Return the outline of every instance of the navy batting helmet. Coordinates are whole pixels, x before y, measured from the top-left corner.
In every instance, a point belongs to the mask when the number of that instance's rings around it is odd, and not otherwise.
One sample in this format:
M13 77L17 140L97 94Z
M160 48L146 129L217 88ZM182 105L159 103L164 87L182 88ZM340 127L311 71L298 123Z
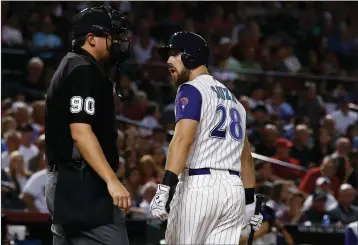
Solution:
M182 52L181 58L184 65L187 69L193 69L201 65L208 65L209 59L209 48L205 40L199 35L192 32L177 32L172 35L167 46L161 48L161 52L163 52L167 57L169 50L177 50Z

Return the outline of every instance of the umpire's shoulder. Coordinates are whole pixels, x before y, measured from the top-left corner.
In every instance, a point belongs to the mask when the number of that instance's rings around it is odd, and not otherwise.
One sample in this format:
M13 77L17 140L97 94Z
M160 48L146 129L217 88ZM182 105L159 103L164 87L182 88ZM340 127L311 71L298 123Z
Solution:
M81 72L86 72L90 73L94 70L90 68L92 65L90 61L81 55L74 53L71 52L67 54L67 64L68 74L70 74L75 70L81 70Z

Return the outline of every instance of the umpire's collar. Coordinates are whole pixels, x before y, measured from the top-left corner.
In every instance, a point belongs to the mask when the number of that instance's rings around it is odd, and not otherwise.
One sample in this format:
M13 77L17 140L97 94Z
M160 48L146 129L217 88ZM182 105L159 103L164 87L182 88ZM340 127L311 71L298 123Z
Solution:
M94 56L89 53L89 52L82 48L79 48L81 49L76 52L76 53L85 57L91 61L91 63L92 63L98 67L103 74L107 77L105 71L104 72L104 68L103 64L97 61Z

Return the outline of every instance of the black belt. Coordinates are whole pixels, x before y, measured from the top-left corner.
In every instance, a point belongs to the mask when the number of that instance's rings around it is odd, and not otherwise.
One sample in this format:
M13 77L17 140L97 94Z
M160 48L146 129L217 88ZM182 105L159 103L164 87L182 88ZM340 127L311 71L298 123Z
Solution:
M79 168L84 168L85 164L84 165L84 161L80 160L75 160L71 161L56 162L52 162L47 164L49 172L58 171L58 166L61 164L68 164L73 165Z
M210 175L211 173L210 168L201 168L199 169L189 169L189 176L202 175ZM227 171L232 175L236 175L240 177L240 173L241 172L230 170Z

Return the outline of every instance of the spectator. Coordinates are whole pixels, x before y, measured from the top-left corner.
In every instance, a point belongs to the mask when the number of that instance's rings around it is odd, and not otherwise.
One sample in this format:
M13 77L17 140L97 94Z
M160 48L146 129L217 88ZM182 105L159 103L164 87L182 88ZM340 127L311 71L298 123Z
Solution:
M305 198L304 194L303 194L299 192L295 192L291 197L288 202L288 209L286 210L282 213L278 214L278 218L282 223L287 224L297 224L300 218L301 218L303 205Z
M320 119L325 115L325 112L324 103L322 99L317 93L316 85L312 84L307 84L306 89L302 95L298 105L297 111L297 115L301 117L305 117L309 118L311 126L315 130L319 128Z
M337 139L335 147L335 151L330 155L325 158L329 158L342 157L347 157L348 155L351 151L352 150L350 140L346 138L342 137Z
M338 204L335 209L331 210L329 213L331 217L331 221L334 223L343 223L344 225L348 225L348 224L358 220L358 207L352 205L357 192L351 185L347 184L343 184L340 188L338 199Z
M33 114L32 112L33 119L32 126L35 132L35 137L38 137L44 129L45 123L45 101L41 100L33 103L32 107L33 109Z
M1 129L2 127L1 134L1 152L3 152L7 150L6 143L4 137L7 132L11 131L16 130L17 126L17 124L13 117L9 116L5 116L7 117L2 118L2 122Z
M264 137L264 127L267 122L267 110L264 105L263 107L262 105L258 105L252 110L252 114L254 119L254 121L252 125L250 125L248 132L248 137L251 144L255 147L263 143Z
M166 157L168 149L167 137L167 133L165 129L166 128L158 127L153 129L152 138L152 139L154 143L159 145L164 151L164 158ZM156 161L156 163L161 163L163 162L163 158L162 160ZM159 150L158 153L160 154Z
M256 179L256 187L259 188L265 183L272 180L272 165L271 163L262 161L255 165Z
M296 159L291 157L290 151L293 145L294 144L290 141L284 138L280 138L276 140L276 153L274 157L272 158L276 159L298 166L300 166L300 162ZM274 175L280 178L288 180L295 180L301 176L302 174L300 170L284 167L280 165L274 165L272 166L273 172Z
M132 198L132 207L137 207L140 203L140 199L139 191L141 178L142 178L140 170L137 168L133 168L126 172L126 178L123 182L123 184L126 188L130 194Z
M357 185L357 178L355 170L352 166L348 157L335 157L337 158L333 158L333 164L334 164L337 171L336 175L340 182L340 184L346 183L351 184L355 186Z
M327 199L326 192L316 191L313 194L312 204L311 208L305 211L302 216L299 222L300 223L306 223L307 222L311 224L322 224L323 219L324 215L328 215L328 213L325 209L325 203Z
M119 82L121 98L121 101L126 104L128 103L132 103L134 101L135 95L133 86L131 81L129 75L122 73L119 78Z
M335 128L337 132L341 135L345 135L348 127L349 125L358 123L358 115L356 112L350 111L349 106L349 102L348 98L344 97L339 99L339 109L331 114L332 118L335 122Z
M320 165L324 157L333 153L332 140L330 133L324 128L322 126L319 132L319 139L315 141L313 150L312 151L312 161L316 166Z
M257 60L257 50L252 46L246 47L243 51L244 60L241 63L241 68L250 70L261 71L261 67L259 62ZM245 75L245 80L255 82L259 81L258 80L258 76L256 75Z
M246 122L248 128L249 126L253 124L254 120L249 104L249 98L246 96L240 96L239 101L242 104L246 111Z
M24 158L22 154L18 151L15 151L10 154L10 163L9 168L8 175L10 178L10 182L11 180L14 184L15 188L14 190L17 195L18 195L23 192L24 187L28 180L30 176L30 175L26 170L24 164Z
M3 26L2 24L2 43L10 46L23 44L23 37L22 33L20 29L20 24L18 16L14 14L11 14L7 21Z
M142 91L138 91L137 93L136 91L134 103L131 105L126 106L123 110L123 115L133 120L142 120L144 116L146 108L147 108L149 102L147 98L147 95Z
M150 155L144 155L140 160L140 167L142 174L142 184L146 184L148 182L157 182L157 178L156 165L152 156Z
M39 136L36 141L36 147L38 148L38 152L36 155L29 159L29 163L28 167L29 171L34 172L32 173L42 170L45 166L45 164L43 162L43 157L45 154L45 134L43 134Z
M338 204L337 200L336 199L332 194L333 192L331 188L331 182L329 178L325 177L319 177L316 181L316 187L315 191L320 191L326 193L325 210L329 211L335 208ZM308 196L305 201L303 205L303 211L309 210L312 206L313 198L314 191L313 194Z
M17 126L23 126L29 124L30 120L31 109L30 109L26 103L22 102L16 102L12 104L12 108L11 109L14 117L17 123Z
M279 67L280 71L292 72L295 73L301 70L302 66L300 61L294 54L292 45L288 44L283 44L277 51L277 55L279 58L281 62L279 63Z
M28 210L34 212L48 213L47 204L46 206L45 197L45 186L47 182L47 172L48 174L47 168L44 169L40 171L39 171L32 175L26 184L21 195L20 196L25 203Z
M36 156L39 152L39 151L38 147L33 144L32 145L33 129L31 125L32 124L30 124L18 127L18 131L21 132L22 137L21 138L21 144L19 148L19 151L23 154L25 163L25 169L29 171L29 160Z
M249 100L249 105L251 109L253 109L257 107L258 105L263 106L265 105L264 101L265 97L265 91L263 87L258 85L254 87L251 93Z
M152 152L152 156L154 160L156 168L157 168L158 177L160 177L163 173L164 175L164 170L166 158L166 153L165 151L167 148L162 147L158 144L154 144Z
M38 57L34 57L29 60L27 68L27 75L26 79L22 85L21 90L20 88L18 92L24 94L26 98L27 101L31 101L44 99L45 97L45 93L46 89L45 85L43 81L44 68L44 64L42 60Z
M226 37L221 37L219 43L217 47L217 53L215 59L216 57L217 63L217 70L213 71L213 76L221 81L225 82L226 81L232 81L239 78L238 77L237 71L239 71L240 67L240 63L236 58L232 56L232 47L230 38Z
M61 38L54 33L54 28L51 17L50 16L46 16L42 21L42 29L41 31L34 34L32 40L35 51L42 59L49 60L55 57L55 55L54 50L58 49L62 46L62 42Z
M299 186L299 190L307 194L308 195L314 192L316 180L320 177L326 177L330 179L331 183L331 188L333 191L335 197L338 192L339 186L340 186L338 178L335 176L337 171L334 164L333 163L332 159L331 159L326 158L322 163L320 167L313 168L308 171L302 179L300 184Z
M157 186L158 185L153 182L148 182L142 187L141 194L143 198L142 202L139 205L139 207L143 209L145 214L147 218L152 218L152 216L150 212L150 204L155 195L157 187Z
M291 156L296 159L300 162L301 166L308 168L309 167L314 167L315 165L312 161L312 156L311 151L309 147L309 139L310 135L309 134L309 130L307 126L303 124L300 124L296 126L295 133L294 145L292 148L291 152Z
M1 129L2 127L1 133L2 137L9 131L11 131L16 130L17 126L17 124L14 118L10 116L7 116L2 118L2 122Z
M269 200L266 204L266 205L274 210L276 216L279 214L283 213L288 210L288 205L287 207L286 203L289 198L289 193L288 191L289 185L287 181L286 181L279 180L275 181L273 186L271 200Z
M160 114L158 106L156 103L151 102L148 106L145 111L145 115L143 119L140 121L141 125L147 128L149 128L149 130L144 129L140 129L141 134L147 136L152 134L152 129L156 128L160 126L158 121L160 117Z
M350 166L345 165L347 173L347 183L351 184L354 188L358 189L358 151L352 151L349 155L348 159L350 163ZM358 199L356 200L358 201ZM356 203L358 204L358 202Z
M151 57L152 50L155 45L156 45L156 41L150 36L149 29L144 25L142 25L142 29L141 29L139 34L136 38L135 42L133 46L133 52L135 61L139 64L143 64L147 62ZM144 21L143 19L142 22Z
M352 124L348 126L346 132L346 136L350 141L353 145L354 138L357 137L358 137L358 124Z
M336 140L338 137L338 133L336 131L335 126L335 122L330 114L328 114L323 118L322 123L322 128L326 130L329 134L332 139L332 140Z
M276 141L279 135L279 133L277 127L271 124L266 124L268 125L265 125L263 134L263 141L260 142L258 146L257 144L255 147L255 152L262 155L270 157L274 156L276 151Z
M283 92L281 88L278 88L273 91L272 99L268 102L270 102L267 106L269 109L270 114L274 114L279 116L279 117L283 119L287 119L293 116L294 116L295 113L291 105L284 101L284 96Z
M9 167L10 159L10 154L15 151L18 151L20 146L21 140L21 133L16 131L8 131L10 132L6 133L4 139L5 137L6 146L7 150L3 152L2 151L1 160L1 168L4 169Z

